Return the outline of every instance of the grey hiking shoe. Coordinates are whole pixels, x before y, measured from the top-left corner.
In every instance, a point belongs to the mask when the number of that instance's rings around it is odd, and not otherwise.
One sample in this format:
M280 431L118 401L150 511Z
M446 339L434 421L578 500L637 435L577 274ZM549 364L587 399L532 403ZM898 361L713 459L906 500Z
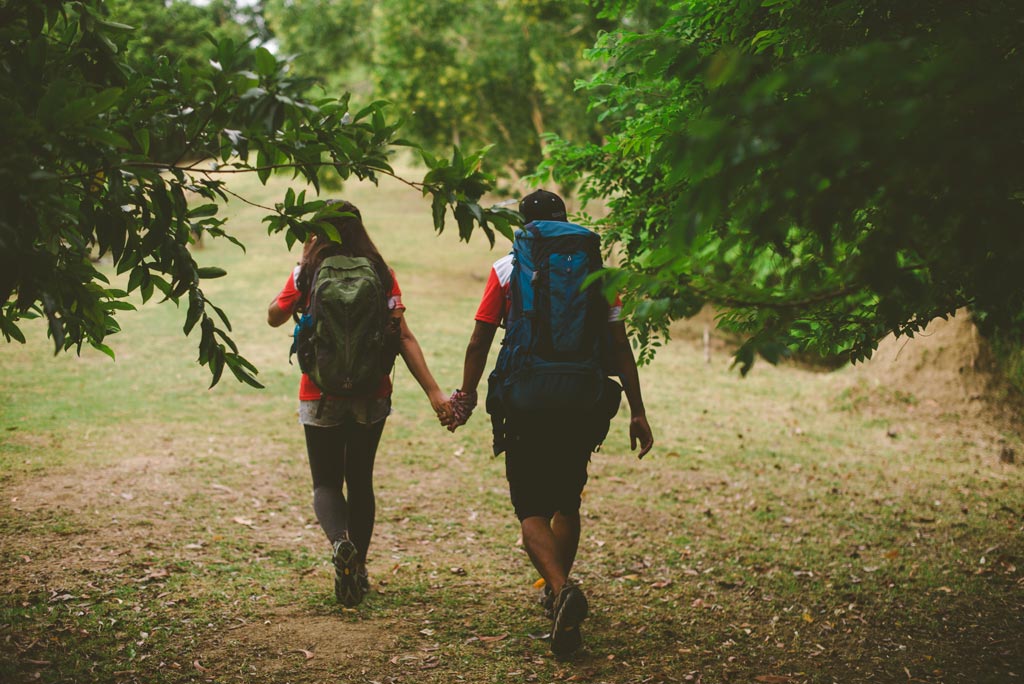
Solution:
M580 625L589 613L588 601L580 588L568 580L555 598L553 607L554 615L551 637L551 649L555 656L561 658L569 656L578 650L582 644Z
M359 604L366 593L359 579L358 572L359 565L358 558L358 552L354 544L348 538L334 542L332 559L335 569L335 594L338 601L346 607L353 607Z

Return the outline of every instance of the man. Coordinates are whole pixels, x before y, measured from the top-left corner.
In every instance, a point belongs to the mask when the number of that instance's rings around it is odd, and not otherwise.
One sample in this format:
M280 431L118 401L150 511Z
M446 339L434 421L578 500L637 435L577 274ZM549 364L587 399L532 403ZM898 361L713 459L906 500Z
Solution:
M558 656L566 656L578 649L582 642L579 627L589 612L588 602L581 589L569 577L576 556L580 534L580 504L591 452L603 438L621 397L616 383L605 380L613 388L603 406L582 413L571 410L542 411L503 426L495 419L495 454L506 451L506 471L512 502L521 524L524 546L532 562L545 581L545 590L552 599L552 651ZM476 318L475 327L466 351L462 387L453 394L452 405L456 418L451 430L465 422L476 403L476 393L497 327L507 318L511 307L510 285L514 267L512 253L494 262ZM631 413L629 429L632 450L640 445L639 459L649 452L654 440L645 413L635 360L621 317L620 301L607 309L607 333L602 344L607 362L621 381ZM539 189L522 200L518 208L530 229L532 222L551 221L579 230L566 222L566 207L559 196ZM488 396L488 411L493 415L498 411ZM581 405L589 398L581 396Z

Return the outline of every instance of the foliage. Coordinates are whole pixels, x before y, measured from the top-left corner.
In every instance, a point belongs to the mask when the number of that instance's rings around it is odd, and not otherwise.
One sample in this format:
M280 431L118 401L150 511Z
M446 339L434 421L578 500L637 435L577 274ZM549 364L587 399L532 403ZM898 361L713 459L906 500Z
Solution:
M316 79L330 93L348 90L363 94L371 94L372 86L368 68L373 58L373 0L263 0L262 14L267 26L283 51L294 56L294 64L297 72Z
M970 305L997 325L1007 325L1024 311L1024 288L1018 272L1024 262L1024 169L1018 162L1024 150L1022 28L1016 3L1005 0L972 3L886 2L832 3L815 0L741 0L729 3L695 0L676 4L671 16L655 31L623 30L603 35L591 56L611 65L585 85L593 106L606 111L607 142L581 146L557 139L542 175L563 183L582 182L582 198L608 198L612 213L598 223L626 248L623 269L613 274L608 285L626 290L646 322L640 327L646 358L671 319L691 315L708 302L721 310L720 325L750 336L736 358L746 373L758 352L770 361L797 349L864 360L887 331L911 336L933 318ZM622 11L637 3L614 2L608 11Z
M209 43L204 34L212 35L216 40L231 39L237 44L246 40L248 36L260 33L260 23L252 8L239 6L237 0L217 0L201 5L182 0L107 0L109 19L135 28L127 48L127 56L133 63L165 57L171 61L195 67L206 63L209 58Z
M573 94L575 79L593 73L598 65L587 65L582 52L594 43L599 30L615 25L600 18L587 3L546 0L505 0L501 2L440 0L428 3L405 0L378 0L375 26L374 73L381 94L409 113L408 133L433 152L453 144L471 146L495 145L490 156L515 174L534 169L542 157L541 135L554 130L567 139L583 141L600 139L595 115L586 111L585 102Z
M305 96L308 81L293 76L289 63L266 50L225 38L212 41L209 60L196 64L163 56L138 62L129 59L131 27L108 19L104 0L9 0L0 11L0 124L9 138L0 167L0 331L7 340L26 341L17 322L44 314L57 352L89 344L113 357L105 338L118 331L117 312L132 309L128 294L138 290L144 302L159 294L166 301L186 303L183 332L200 331L199 362L210 368L214 385L227 367L237 379L257 386L256 371L231 338L229 317L205 296L202 281L225 275L219 267L198 267L188 248L196 232L235 241L216 204L232 194L222 180L230 174L255 173L263 183L277 170L289 171L318 189L321 170L329 168L343 178L375 179L394 174L387 160L390 147L405 144L397 137L398 123L387 120L382 103L372 103L351 114L348 97L312 99ZM405 181L432 197L436 230L441 231L448 207L454 212L463 237L468 239L467 222L508 233L512 217L501 209L483 209L477 203L492 181L479 170L479 156L455 152L452 161L439 160L425 182ZM281 202L265 208L270 232L284 231L288 246L301 239L326 210L323 202L289 190ZM113 288L93 260L108 256L118 274L128 273L126 289Z

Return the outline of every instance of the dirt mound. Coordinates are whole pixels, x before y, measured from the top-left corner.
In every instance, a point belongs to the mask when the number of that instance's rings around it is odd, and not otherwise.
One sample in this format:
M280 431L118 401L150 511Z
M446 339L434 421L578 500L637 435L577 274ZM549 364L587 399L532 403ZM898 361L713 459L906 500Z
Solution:
M936 318L925 329L912 338L888 336L881 341L875 353L869 361L851 369L853 376L892 398L913 404L919 409L971 416L987 416L1013 425L1020 412L1020 398L998 374L988 345L966 311L962 309L947 320Z

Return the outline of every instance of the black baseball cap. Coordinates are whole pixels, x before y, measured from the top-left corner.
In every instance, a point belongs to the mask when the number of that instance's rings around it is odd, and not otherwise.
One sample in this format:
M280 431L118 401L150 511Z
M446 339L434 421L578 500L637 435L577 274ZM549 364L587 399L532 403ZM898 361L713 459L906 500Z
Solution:
M556 194L543 190L537 190L522 199L519 204L519 212L523 215L527 222L544 220L565 221L567 217L566 208L562 199Z

